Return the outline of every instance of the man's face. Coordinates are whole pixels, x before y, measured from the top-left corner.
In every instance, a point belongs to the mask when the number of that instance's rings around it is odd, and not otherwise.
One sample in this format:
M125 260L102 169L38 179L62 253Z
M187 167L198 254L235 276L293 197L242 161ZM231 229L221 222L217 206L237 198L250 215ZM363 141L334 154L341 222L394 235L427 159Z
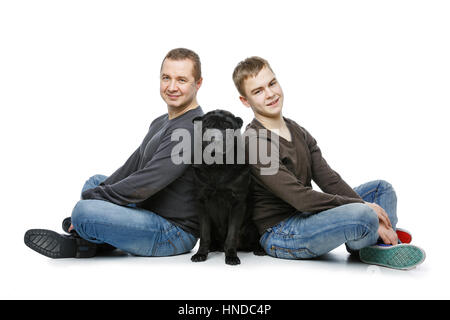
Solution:
M281 114L283 103L283 92L273 72L269 68L265 67L254 77L250 77L244 81L244 89L246 96L244 97L241 96L240 99L245 106L251 107L254 113L270 118L277 117Z
M164 101L167 103L168 107L177 108L184 108L196 102L196 94L201 85L202 79L195 81L193 74L193 63L190 59L178 60L165 59L161 69L160 78L160 94Z

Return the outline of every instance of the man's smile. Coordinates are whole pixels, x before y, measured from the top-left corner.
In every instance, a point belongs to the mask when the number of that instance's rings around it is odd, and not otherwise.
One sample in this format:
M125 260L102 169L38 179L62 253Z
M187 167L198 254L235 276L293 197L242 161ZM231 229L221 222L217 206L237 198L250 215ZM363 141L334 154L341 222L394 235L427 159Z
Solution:
M278 102L280 98L278 96L278 98L271 102L266 105L269 106L271 106L269 107L275 106Z

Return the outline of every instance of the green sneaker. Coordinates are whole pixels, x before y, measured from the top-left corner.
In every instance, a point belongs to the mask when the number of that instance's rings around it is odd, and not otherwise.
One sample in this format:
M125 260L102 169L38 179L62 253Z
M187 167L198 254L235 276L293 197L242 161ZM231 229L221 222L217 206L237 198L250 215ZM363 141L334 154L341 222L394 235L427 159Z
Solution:
M426 255L424 250L414 245L408 244L400 244L396 245L378 245L362 248L359 253L360 260L365 263L378 265L395 269L405 270L409 270L422 263L425 259Z

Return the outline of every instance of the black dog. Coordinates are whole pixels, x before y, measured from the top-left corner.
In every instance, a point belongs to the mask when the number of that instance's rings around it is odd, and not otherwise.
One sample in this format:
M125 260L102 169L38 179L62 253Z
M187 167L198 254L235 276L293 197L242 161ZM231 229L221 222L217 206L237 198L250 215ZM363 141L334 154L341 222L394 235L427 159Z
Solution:
M190 259L194 262L205 261L209 252L218 251L225 251L225 263L232 265L241 264L236 251L253 251L257 255L265 254L259 243L259 234L251 219L252 209L249 191L251 179L249 166L244 161L238 161L239 152L243 152L243 144L240 138L240 129L243 123L242 119L225 110L216 110L207 113L201 117L197 117L192 121L198 125L197 121L201 121L202 127L202 136L209 129L214 129L221 132L222 141L217 141L220 137L212 140L220 145L211 152L211 156L217 161L205 163L204 156L200 164L194 164L195 180L198 193L198 198L200 225L200 243L198 252ZM232 149L226 141L227 129L237 131L237 135L233 137ZM210 142L203 140L201 150L203 155ZM231 151L233 157L226 159L227 155L230 156Z

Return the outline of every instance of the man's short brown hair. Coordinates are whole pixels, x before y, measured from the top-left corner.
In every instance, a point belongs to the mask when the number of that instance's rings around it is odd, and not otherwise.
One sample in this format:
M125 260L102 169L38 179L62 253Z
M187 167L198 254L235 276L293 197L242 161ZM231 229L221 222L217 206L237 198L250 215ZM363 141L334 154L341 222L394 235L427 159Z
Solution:
M233 80L236 87L241 96L245 97L244 81L250 77L254 77L265 67L269 68L273 72L267 60L256 56L252 56L238 63L234 70L233 75Z
M198 81L201 77L201 64L199 56L193 51L185 48L177 48L169 51L166 55L161 65L161 70L163 64L166 59L176 60L177 61L187 59L191 60L193 63L193 74L195 81Z

